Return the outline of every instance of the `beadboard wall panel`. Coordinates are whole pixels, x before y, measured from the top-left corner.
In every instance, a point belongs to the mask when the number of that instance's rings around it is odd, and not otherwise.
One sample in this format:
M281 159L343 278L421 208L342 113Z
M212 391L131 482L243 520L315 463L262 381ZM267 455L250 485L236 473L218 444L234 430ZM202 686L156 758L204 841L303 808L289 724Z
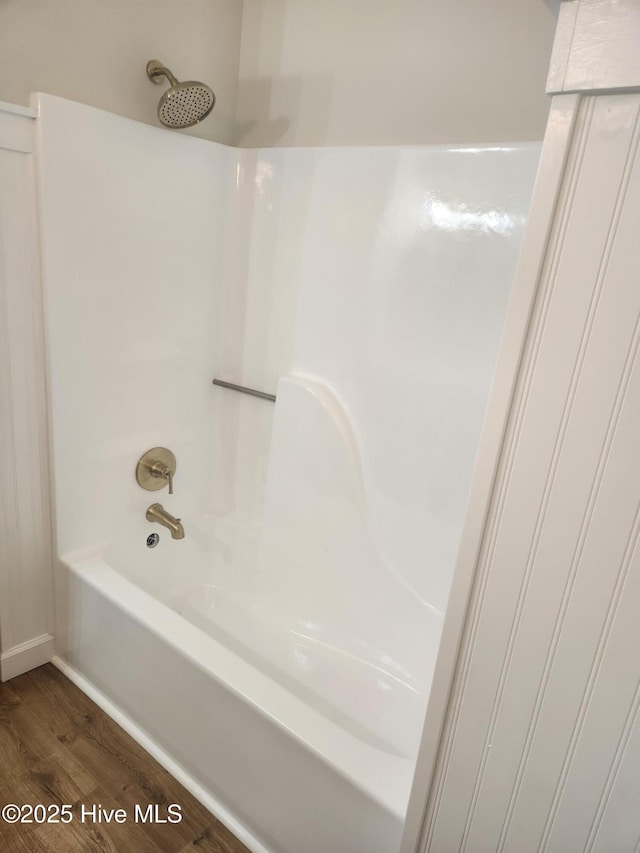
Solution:
M634 93L581 98L513 400L482 544L429 803L422 849L431 851L634 850L640 835L640 813L624 805L640 800L640 780L630 769L639 747L640 663L635 653L640 641L640 560L637 546L640 527L640 454L636 451L640 425L640 289L637 284L640 207L640 96Z
M622 90L636 87L640 73L640 53L638 49L638 32L640 28L640 4L635 0L562 0L547 82L547 93L605 90Z
M52 552L51 541L43 339L32 148L33 116L0 108L0 677L3 681L49 660L53 652L51 577Z

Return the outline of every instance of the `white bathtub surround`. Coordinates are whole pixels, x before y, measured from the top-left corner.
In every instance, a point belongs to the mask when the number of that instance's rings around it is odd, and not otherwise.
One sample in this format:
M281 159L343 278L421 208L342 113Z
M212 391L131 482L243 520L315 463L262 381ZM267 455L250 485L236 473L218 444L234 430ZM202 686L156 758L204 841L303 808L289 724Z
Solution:
M122 710L260 843L281 852L389 853L397 848L499 335L524 223L539 146L453 149L422 147L240 151L156 129L49 96L40 97L40 196L49 355L59 565L57 569L58 654ZM174 495L141 491L133 476L139 455L161 444L178 457ZM178 542L145 520L145 509L156 499L183 521L187 539ZM210 385L214 377L278 394L277 405ZM160 546L146 549L147 534L160 532Z

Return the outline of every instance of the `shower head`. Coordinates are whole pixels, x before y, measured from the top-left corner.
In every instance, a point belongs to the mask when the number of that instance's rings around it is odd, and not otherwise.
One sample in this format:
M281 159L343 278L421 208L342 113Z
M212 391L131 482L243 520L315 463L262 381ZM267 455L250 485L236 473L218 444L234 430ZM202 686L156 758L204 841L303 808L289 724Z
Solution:
M158 107L158 117L161 123L171 128L184 128L193 126L209 115L215 104L215 96L213 91L203 83L195 81L179 82L169 69L156 60L152 60L147 63L147 75L152 82L159 84L162 77L166 77L170 84L170 88L162 95Z

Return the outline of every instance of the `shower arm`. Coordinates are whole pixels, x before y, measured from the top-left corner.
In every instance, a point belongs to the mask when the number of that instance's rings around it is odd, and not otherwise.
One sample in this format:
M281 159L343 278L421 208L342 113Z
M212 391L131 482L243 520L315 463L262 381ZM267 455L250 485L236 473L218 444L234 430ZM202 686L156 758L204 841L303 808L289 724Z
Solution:
M161 83L161 77L166 77L173 87L180 85L177 79L168 68L162 65L156 60L152 60L147 65L147 75L151 81L157 84Z

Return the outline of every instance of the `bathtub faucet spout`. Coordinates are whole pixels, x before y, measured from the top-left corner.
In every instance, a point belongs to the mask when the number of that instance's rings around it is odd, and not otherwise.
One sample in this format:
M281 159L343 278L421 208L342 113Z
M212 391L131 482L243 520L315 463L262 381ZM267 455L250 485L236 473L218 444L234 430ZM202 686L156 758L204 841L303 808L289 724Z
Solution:
M185 535L183 527L180 519L174 517L164 509L160 503L154 503L146 510L146 519L151 522L156 522L164 526L170 530L173 539L183 539Z

